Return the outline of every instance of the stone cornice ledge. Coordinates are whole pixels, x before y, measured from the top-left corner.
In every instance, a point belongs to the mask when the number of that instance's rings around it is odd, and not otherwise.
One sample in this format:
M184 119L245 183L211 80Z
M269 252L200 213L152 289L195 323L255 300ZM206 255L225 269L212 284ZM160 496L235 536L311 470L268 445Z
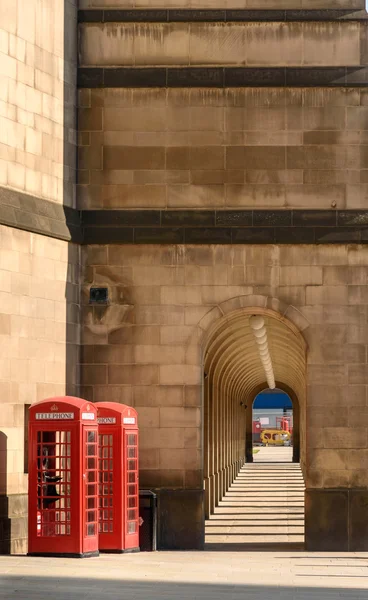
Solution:
M192 88L201 87L220 88L245 87L366 87L368 83L368 66L358 66L320 67L184 67L89 67L79 66L78 71L78 88L148 88L152 87L167 88Z
M6 188L0 188L0 224L70 242L81 244L340 244L368 244L368 210L290 210L286 209L272 210L191 210L150 210L146 209L134 210L89 210L81 211Z
M80 212L75 209L52 202L39 197L32 196L12 189L0 187L0 222L1 224L58 239L78 243L82 243L82 233L80 217Z
M100 23L153 22L282 22L290 22L353 21L365 21L368 16L365 10L353 9L326 9L298 10L288 9L284 10L262 9L254 10L250 9L143 9L90 9L78 11L78 23Z

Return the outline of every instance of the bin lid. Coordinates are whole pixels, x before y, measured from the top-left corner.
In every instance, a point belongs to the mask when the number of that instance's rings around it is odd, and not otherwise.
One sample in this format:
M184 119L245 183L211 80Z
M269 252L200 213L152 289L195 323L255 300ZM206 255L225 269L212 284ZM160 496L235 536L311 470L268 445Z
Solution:
M96 423L97 411L93 403L87 401L81 398L69 396L64 396L60 397L55 397L42 400L34 404L29 408L30 414L30 421L39 423L43 422L58 421L80 421L92 423Z
M141 489L139 491L139 496L151 496L155 498L157 497L157 494L151 490Z
M137 411L131 407L123 404L112 402L99 402L95 404L99 425L109 425L120 424L127 428L131 427L136 429L138 425L137 418Z

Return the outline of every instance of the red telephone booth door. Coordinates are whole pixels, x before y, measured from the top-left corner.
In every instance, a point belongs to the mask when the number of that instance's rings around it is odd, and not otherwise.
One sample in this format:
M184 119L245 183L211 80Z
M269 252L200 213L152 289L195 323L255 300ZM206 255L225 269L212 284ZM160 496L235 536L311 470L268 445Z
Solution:
M28 554L35 555L91 556L98 554L97 509L97 416L95 407L83 399L70 397L61 397L42 401L30 407L29 430L29 543Z
M43 430L37 432L37 444L32 453L33 462L37 464L36 476L37 494L37 506L34 502L29 513L31 531L30 535L30 549L32 549L32 542L35 537L39 538L39 551L46 550L50 545L49 538L57 537L63 540L63 553L73 552L74 544L71 534L74 512L71 499L73 487L72 467L76 460L75 452L71 450L75 446L76 432L74 423L56 428L52 425Z
M122 509L123 497L121 481L123 476L122 471L121 456L122 452L121 433L119 426L106 424L99 426L99 546L100 550L114 552L123 551L124 548L122 534Z
M102 402L95 405L98 411L99 437L99 547L102 551L116 552L139 551L139 545L138 500L139 496L138 469L138 445L137 412L132 408L121 404L110 402Z

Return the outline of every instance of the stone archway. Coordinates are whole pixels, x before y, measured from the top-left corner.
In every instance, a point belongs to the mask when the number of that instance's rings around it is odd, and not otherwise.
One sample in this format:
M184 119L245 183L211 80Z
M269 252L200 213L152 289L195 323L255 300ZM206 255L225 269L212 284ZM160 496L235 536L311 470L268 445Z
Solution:
M251 446L251 406L257 390L265 386L265 378L249 323L250 315L262 315L266 321L275 371L277 386L289 393L299 409L300 434L300 462L304 471L306 448L305 438L306 390L306 343L302 334L310 323L293 306L285 306L276 299L262 296L243 296L228 300L217 306L204 316L199 325L203 332L202 343L203 387L203 467L205 486L205 517L209 516L228 488L245 460ZM299 458L295 453L294 460Z

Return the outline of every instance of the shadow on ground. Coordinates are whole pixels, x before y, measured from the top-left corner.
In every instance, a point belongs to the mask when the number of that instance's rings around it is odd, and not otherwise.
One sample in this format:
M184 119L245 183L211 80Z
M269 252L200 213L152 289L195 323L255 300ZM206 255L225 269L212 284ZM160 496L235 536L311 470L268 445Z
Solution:
M263 600L270 598L277 600L306 600L310 599L327 600L343 599L366 600L368 594L367 589L320 587L307 587L302 585L297 587L291 587L275 585L243 585L216 583L210 584L175 582L151 582L142 580L100 579L69 577L59 577L53 578L25 576L20 577L8 575L1 577L0 590L0 598L5 600L139 600L179 600L183 599L198 600ZM125 569L121 564L122 573Z

